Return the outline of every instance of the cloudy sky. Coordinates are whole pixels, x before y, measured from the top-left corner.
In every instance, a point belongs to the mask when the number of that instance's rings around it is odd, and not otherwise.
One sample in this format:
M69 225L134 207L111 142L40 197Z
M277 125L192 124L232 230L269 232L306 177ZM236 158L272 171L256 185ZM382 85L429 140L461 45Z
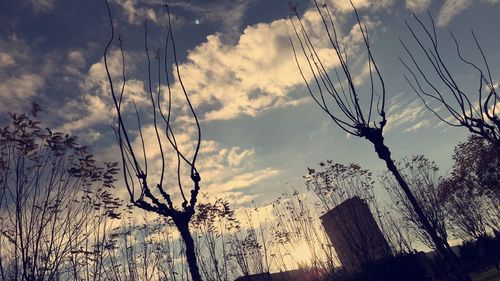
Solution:
M350 136L336 127L309 97L294 61L288 38L291 26L287 19L290 13L288 0L170 0L170 7L181 76L201 120L203 144L198 168L202 177L202 189L211 196L223 197L240 206L248 206L253 200L258 204L272 200L292 185L303 186L302 176L319 162L328 159L341 163L357 163L376 172L384 170L368 141ZM102 60L103 52L111 32L104 1L23 0L3 2L0 14L0 113L27 111L32 100L44 108L40 116L46 126L78 136L83 144L90 145L101 160L118 160L118 151L111 128L114 112ZM470 31L474 30L488 58L493 76L500 74L500 39L496 20L500 12L500 0L379 0L375 1L357 0L355 4L368 28L373 52L386 83L388 124L384 135L395 159L422 153L437 162L444 174L450 169L453 147L467 136L465 130L446 127L428 112L403 78L404 69L398 57L406 58L400 39L412 49L417 50L404 23L405 18L416 27L411 10L428 23L427 10L435 18L441 50L452 69L453 74L473 96L477 93L477 78L471 68L457 63L457 56L449 32L453 32L462 45L464 53L474 60L480 61ZM125 53L127 78L125 114L133 114L131 99L136 103L143 119L143 130L153 179L160 163L155 140L148 97L143 22L149 21L149 42L151 50L163 45L167 16L160 0L109 0L117 31L122 39ZM350 3L345 0L327 0L346 46L357 60L364 58ZM174 106L176 133L185 151L192 151L196 132L179 92L179 82L176 77L172 85L176 97ZM310 1L298 1L298 10L311 33L319 42L325 38L318 16ZM116 74L121 72L120 54L115 43L109 54L111 70ZM328 55L330 50L323 48L324 60L332 70L336 63ZM137 128L129 117L129 127L133 136L137 138ZM171 62L166 69L172 78L173 71ZM363 73L354 73L364 84Z

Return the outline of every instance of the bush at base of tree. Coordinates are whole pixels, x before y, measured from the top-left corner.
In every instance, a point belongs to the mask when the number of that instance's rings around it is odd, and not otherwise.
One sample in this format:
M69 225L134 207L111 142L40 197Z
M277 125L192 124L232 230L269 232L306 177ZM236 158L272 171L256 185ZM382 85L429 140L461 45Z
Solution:
M487 236L489 235L482 236L475 240L465 241L459 248L460 256L463 263L467 268L469 272L481 272L485 271L494 266L498 269L500 269L500 235L497 234L496 236Z
M383 259L373 263L365 264L360 272L351 274L341 270L327 275L319 280L323 281L378 281L382 280L389 281L428 281L432 280L428 274L430 262L423 254L420 253L416 254L403 254L393 257Z

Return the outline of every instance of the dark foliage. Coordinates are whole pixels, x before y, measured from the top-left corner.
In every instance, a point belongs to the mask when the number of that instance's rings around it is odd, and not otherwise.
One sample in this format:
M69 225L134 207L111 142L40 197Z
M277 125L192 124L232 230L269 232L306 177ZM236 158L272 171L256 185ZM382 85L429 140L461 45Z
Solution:
M497 234L496 236L491 236L485 235L476 240L465 241L459 248L460 255L463 263L467 265L468 272L481 272L486 270L493 266L500 270L500 235Z
M403 254L393 257L384 259L373 263L365 264L362 271L355 274L348 274L341 270L333 273L321 279L323 281L335 280L336 281L378 281L382 280L393 281L423 281L432 280L428 275L426 268L429 264L429 260L422 254Z
M31 116L24 114L10 114L4 127L0 129L0 280L53 280L58 276L65 273L77 277L84 271L98 279L102 265L102 252L106 245L99 240L104 237L106 232L106 222L110 219L120 219L121 200L112 195L118 164L106 162L101 166L88 151L87 147L79 145L76 137L40 128L40 123Z

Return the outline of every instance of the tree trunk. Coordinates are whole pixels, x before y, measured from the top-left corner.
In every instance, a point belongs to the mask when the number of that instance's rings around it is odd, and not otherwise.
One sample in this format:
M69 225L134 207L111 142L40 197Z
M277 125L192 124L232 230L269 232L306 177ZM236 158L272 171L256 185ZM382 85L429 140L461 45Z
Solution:
M189 220L185 220L181 218L182 219L174 220L174 222L178 229L185 244L185 250L186 258L188 263L191 276L193 281L202 281L197 262L197 258L196 258L194 241L191 235L189 228Z
M444 241L438 234L435 228L431 225L417 200L414 196L406 182L399 172L391 157L389 148L384 143L384 139L382 135L382 130L375 130L365 136L368 140L374 144L376 153L381 160L384 160L388 169L393 175L402 189L405 193L425 230L429 235L434 243L438 252L450 268L452 272L459 281L472 281L469 276L463 268L459 259L458 258L448 245L447 241Z

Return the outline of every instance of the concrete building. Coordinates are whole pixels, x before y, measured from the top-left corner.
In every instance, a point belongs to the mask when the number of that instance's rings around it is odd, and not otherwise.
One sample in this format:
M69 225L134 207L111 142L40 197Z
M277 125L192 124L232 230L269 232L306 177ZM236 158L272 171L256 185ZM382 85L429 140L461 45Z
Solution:
M366 202L358 197L354 197L345 201L322 216L320 218L333 246L335 249L343 268L351 272L358 271L364 263L375 261L381 258L392 255L389 245L379 228Z

